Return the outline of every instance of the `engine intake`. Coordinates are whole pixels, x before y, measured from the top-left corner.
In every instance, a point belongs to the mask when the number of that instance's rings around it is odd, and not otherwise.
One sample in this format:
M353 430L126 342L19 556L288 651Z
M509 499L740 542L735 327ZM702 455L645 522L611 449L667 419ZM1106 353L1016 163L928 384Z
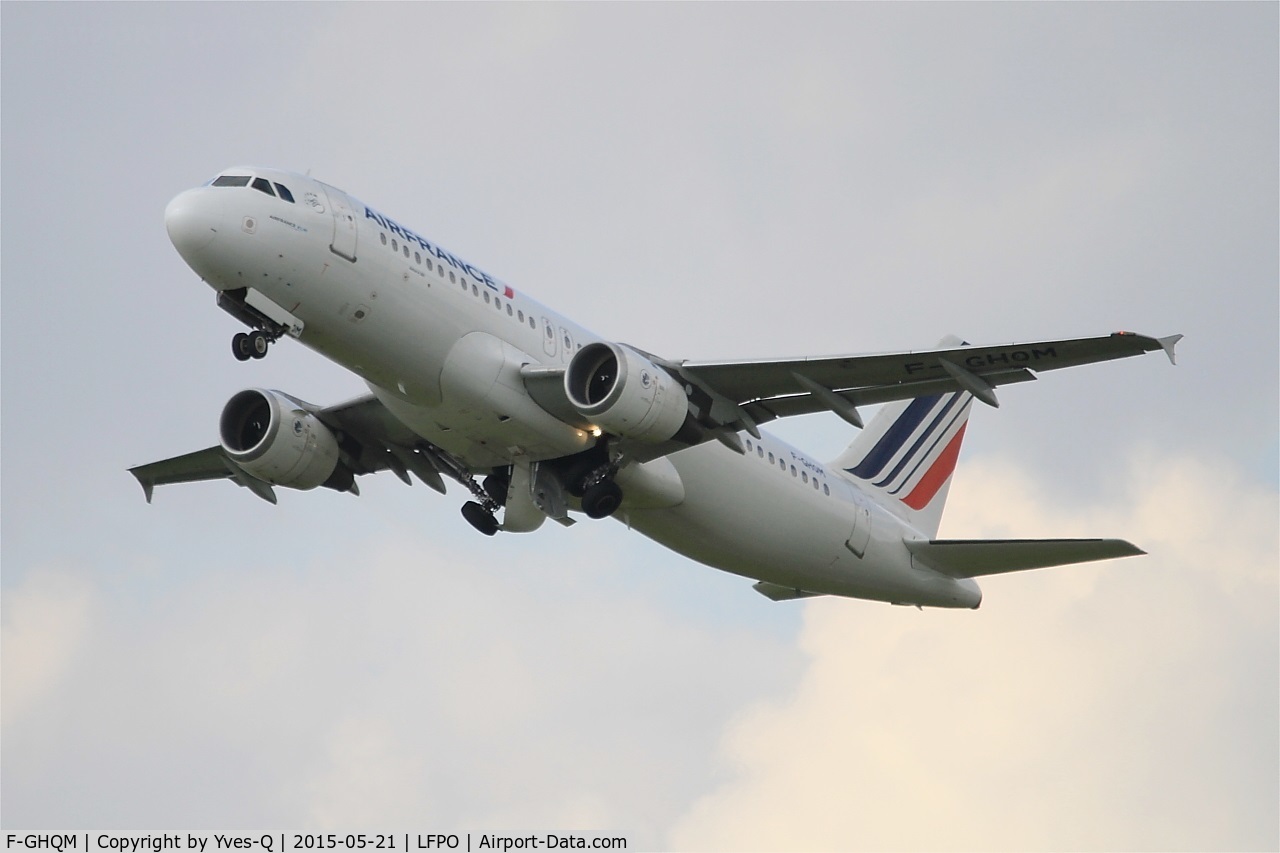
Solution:
M221 445L228 457L249 474L271 484L304 490L324 485L343 490L351 486L354 477L348 469L340 464L338 442L333 433L298 402L276 391L249 389L235 394L223 408L220 420Z
M584 347L574 355L565 373L565 392L575 410L606 432L623 437L652 442L661 442L675 437L689 416L688 399L680 382L639 352L629 347L608 343L593 343Z

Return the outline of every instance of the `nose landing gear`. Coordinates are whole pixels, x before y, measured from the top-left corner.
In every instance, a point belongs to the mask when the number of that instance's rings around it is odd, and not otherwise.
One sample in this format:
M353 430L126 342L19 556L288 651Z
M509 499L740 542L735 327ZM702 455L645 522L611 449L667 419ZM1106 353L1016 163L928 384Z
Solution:
M232 353L238 361L246 361L250 359L261 359L267 354L272 338L266 333L260 330L255 330L249 333L237 333L232 340Z

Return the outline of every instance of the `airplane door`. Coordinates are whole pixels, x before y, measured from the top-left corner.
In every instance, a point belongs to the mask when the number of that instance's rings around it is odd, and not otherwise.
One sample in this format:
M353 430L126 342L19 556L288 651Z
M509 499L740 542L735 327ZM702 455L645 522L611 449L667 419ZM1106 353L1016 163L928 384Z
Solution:
M854 525L852 533L846 542L846 547L859 558L863 557L869 542L871 530L871 516L870 507L861 501L855 501Z
M329 201L334 220L334 234L330 247L332 252L352 262L356 262L356 248L358 233L358 225L349 200L343 192L333 187L322 184Z
M544 352L549 356L556 356L556 335L555 328L551 321L545 317L542 318L543 332L543 342Z

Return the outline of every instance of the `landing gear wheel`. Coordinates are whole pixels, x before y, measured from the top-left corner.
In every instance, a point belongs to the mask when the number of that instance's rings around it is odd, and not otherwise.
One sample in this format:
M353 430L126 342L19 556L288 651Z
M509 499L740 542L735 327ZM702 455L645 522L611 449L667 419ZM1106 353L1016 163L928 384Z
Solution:
M462 515L476 530L487 536L494 536L500 527L495 516L479 503L471 501L464 504L461 509Z
M509 479L504 476L494 474L486 477L482 484L483 489L494 502L500 506L505 506L510 483Z
M264 358L267 353L269 348L270 340L264 332L258 330L248 334L248 347L250 355L256 359Z
M582 497L582 506L585 513L591 518L596 519L608 517L618 509L623 496L621 488L614 482L610 480L605 480L587 490Z
M250 348L249 335L245 333L237 333L233 336L232 343L232 351L235 358L240 361L247 361L253 356Z

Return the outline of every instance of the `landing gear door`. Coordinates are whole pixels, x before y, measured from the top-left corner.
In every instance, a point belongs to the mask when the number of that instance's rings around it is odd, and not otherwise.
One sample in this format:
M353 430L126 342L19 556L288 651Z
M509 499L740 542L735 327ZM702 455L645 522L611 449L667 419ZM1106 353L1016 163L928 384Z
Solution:
M332 252L349 261L355 262L358 232L358 223L355 217L350 200L341 190L322 184L329 201L329 206L334 218L334 234L330 247Z
M863 558L870 539L871 527L871 516L870 507L861 501L855 501L854 524L852 533L846 542L846 547L859 558Z

